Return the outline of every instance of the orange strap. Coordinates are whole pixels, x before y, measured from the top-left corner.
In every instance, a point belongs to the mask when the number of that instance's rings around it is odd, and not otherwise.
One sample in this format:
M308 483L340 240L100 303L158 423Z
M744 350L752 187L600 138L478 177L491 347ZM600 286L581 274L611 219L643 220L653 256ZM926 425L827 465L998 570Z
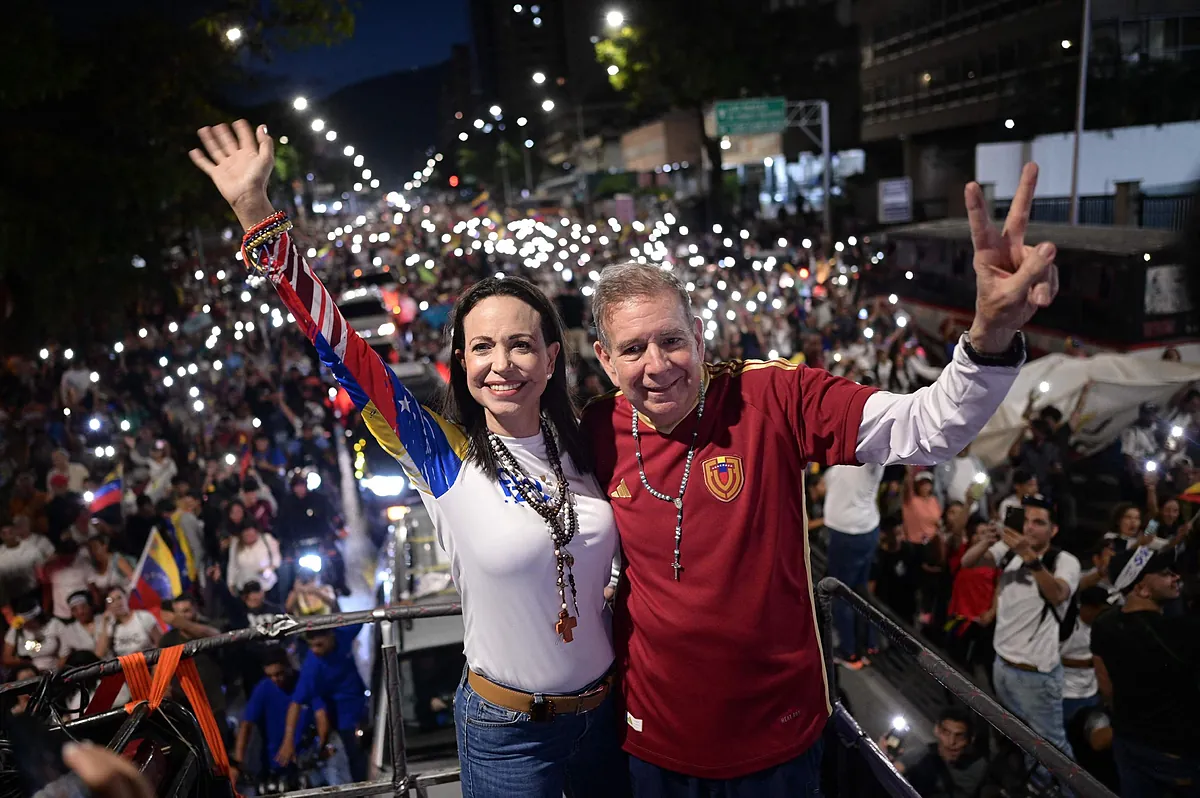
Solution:
M159 707L173 678L178 674L181 685L191 705L213 758L218 775L228 778L230 774L230 766L221 730L214 717L194 661L182 659L183 645L161 649L152 682L144 654L140 652L118 658L126 677L133 700L125 705L125 710L130 713L142 701L147 701L152 712Z

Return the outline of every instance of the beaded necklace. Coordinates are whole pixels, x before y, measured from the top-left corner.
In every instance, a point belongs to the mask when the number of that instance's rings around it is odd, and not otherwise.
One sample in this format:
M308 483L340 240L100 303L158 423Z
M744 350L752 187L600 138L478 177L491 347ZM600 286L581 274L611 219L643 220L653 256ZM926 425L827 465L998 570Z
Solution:
M705 404L705 393L702 389L698 399L697 420L686 457L683 475L678 496L672 497L660 492L650 485L645 472L640 442L638 413L635 407L632 416L632 433L635 443L635 451L641 482L648 493L656 499L673 504L676 509L677 518L674 536L674 558L672 566L674 570L674 581L680 581L680 574L683 569L680 561L683 513L683 498L689 481L691 467L697 448L697 440Z
M488 435L489 442L502 470L512 478L516 490L525 503L540 515L549 527L557 566L557 584L561 605L554 628L566 644L572 642L574 629L579 621L568 612L566 592L569 587L576 617L579 613L575 581L572 570L574 558L565 548L578 532L578 516L574 504L569 497L569 483L563 471L557 444L548 421L544 415L541 419L541 429L546 447L547 457L558 483L557 495L547 502L533 488L533 480L501 439L489 430Z

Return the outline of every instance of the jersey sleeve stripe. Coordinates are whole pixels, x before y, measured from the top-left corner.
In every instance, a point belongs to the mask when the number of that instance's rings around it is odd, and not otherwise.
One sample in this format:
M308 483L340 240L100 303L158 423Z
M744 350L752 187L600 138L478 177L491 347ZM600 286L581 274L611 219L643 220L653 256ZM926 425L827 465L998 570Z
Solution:
M281 299L317 351L322 361L347 392L381 446L400 462L418 487L439 496L453 485L462 466L465 438L460 430L421 406L383 361L347 323L326 289L301 256L289 233L284 233L277 240L259 249L260 261Z

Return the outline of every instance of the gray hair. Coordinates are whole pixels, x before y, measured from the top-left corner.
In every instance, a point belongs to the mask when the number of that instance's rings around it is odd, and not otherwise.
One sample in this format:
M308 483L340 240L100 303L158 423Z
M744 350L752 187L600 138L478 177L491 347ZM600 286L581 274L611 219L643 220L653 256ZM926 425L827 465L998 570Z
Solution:
M606 350L610 346L607 324L615 306L627 300L669 293L677 296L690 325L694 317L690 294L685 286L671 270L666 270L657 265L628 261L603 268L595 285L591 306L599 341Z

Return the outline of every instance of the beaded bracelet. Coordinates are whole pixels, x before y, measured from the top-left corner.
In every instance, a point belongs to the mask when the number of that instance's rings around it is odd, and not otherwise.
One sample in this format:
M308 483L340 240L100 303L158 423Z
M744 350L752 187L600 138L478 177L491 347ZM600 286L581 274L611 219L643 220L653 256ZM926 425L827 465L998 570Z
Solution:
M248 229L244 235L243 240L250 238L267 226L280 222L287 218L285 212L281 211L276 211L265 219Z
M284 219L283 221L269 226L258 232L255 236L245 243L246 247L257 248L268 241L278 237L282 233L292 229L293 225L290 220Z
M248 229L243 238L241 250L243 261L249 267L261 272L263 268L258 259L258 249L268 241L292 229L293 225L284 211L277 211L262 221Z

